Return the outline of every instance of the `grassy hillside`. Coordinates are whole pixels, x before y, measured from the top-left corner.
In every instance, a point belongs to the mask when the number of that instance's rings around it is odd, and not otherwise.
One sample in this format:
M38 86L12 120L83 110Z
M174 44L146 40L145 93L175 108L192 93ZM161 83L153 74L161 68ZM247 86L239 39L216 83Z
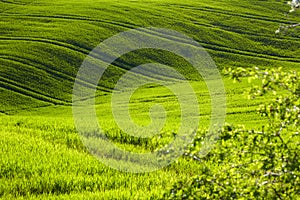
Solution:
M1 116L0 127L0 149L1 153L0 162L0 195L4 199L20 199L24 198L35 199L80 199L84 198L93 199L108 199L112 198L121 199L159 199L164 192L179 180L185 180L192 176L197 175L202 168L197 161L182 158L177 162L161 170L155 172L142 174L135 174L120 172L104 165L91 155L82 144L74 125L72 114L70 106L50 106L26 110L19 110L18 114ZM126 136L126 134L119 130L109 112L111 104L103 99L104 103L98 106L99 118L108 137L118 146L134 152L148 152L158 148L168 142L180 121L177 116L179 110L171 96L166 98L160 96L166 95L164 88L155 88L156 93L148 92L144 89L136 93L133 97L132 112L133 120L139 124L149 124L149 118L147 107L156 102L163 101L169 114L167 124L157 137L153 137L149 139L143 139ZM258 127L263 124L265 119L255 115L255 109L260 100L248 102L242 94L247 84L237 90L231 83L231 88L227 91L232 94L228 96L228 110L227 121L242 124L246 122L248 127ZM197 92L201 98L200 102L201 120L199 132L208 125L209 113L207 98L207 91L202 90Z
M176 30L191 37L200 43L212 56L219 67L230 66L282 66L290 68L297 67L300 60L299 47L300 43L298 37L293 35L277 36L273 33L281 23L289 23L295 20L292 16L288 19L283 15L288 8L283 2L273 1L219 1L215 3L208 1L137 1L93 1L82 0L74 1L1 1L1 32L0 36L1 44L0 55L1 69L0 80L2 101L6 102L0 108L2 112L18 108L43 106L51 104L70 104L72 88L75 76L84 56L102 41L122 31L134 28L154 26ZM123 66L132 58L128 55L123 58L122 62L112 68L106 80L114 80L113 76L122 73L122 69L129 66ZM140 52L139 63L142 59L149 60L153 59L144 52ZM103 81L102 86L110 88L108 81ZM22 99L23 104L14 103ZM177 63L176 59L173 64Z
M197 1L187 0L148 0L144 1L108 0L93 1L89 0L59 1L37 0L2 0L0 4L0 158L0 198L7 199L157 199L178 180L185 180L194 175L198 174L202 167L198 162L182 158L177 162L161 170L152 173L138 174L123 173L112 169L99 162L88 152L81 142L74 125L72 113L72 90L77 72L86 55L102 41L122 31L142 27L158 27L176 30L192 38L201 44L213 58L220 69L230 66L259 67L276 67L283 66L285 70L298 69L300 65L300 38L294 30L286 35L275 35L275 31L280 24L296 22L299 14L287 18L283 14L289 9L284 1L235 0L231 1L223 0L215 2L206 0ZM147 110L155 103L161 103L166 106L169 116L168 123L161 133L161 141L157 137L145 139L130 137L118 129L110 112L110 93L116 82L127 70L139 64L151 62L161 62L182 70L195 89L199 101L201 120L201 128L207 128L210 117L210 104L208 92L200 77L177 57L166 52L141 50L124 55L113 63L105 73L97 88L97 112L108 137L120 147L134 151L147 151L155 149L169 141L178 124L179 117L176 98L167 92L165 87L143 88L133 95L131 107L134 121L139 124L148 124L150 120ZM266 119L257 115L255 111L259 103L268 100L261 98L251 101L245 99L243 94L250 85L245 82L236 84L224 77L227 96L227 111L226 122L244 125L249 128L257 128L266 123Z

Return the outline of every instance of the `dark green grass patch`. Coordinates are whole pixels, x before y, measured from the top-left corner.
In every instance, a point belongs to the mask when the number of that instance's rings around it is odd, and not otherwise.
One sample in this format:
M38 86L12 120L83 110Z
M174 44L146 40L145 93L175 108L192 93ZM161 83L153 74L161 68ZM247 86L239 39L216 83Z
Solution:
M288 7L284 3L275 1L218 1L218 4L213 4L209 1L202 1L198 2L192 1L145 1L141 2L129 1L107 1L103 2L79 1L49 1L7 1L1 2L3 9L0 22L1 26L0 48L1 60L1 72L0 77L15 81L19 86L24 87L42 95L58 99L65 102L70 102L73 82L79 67L85 56L90 51L102 41L122 31L134 28L151 26L174 29L195 39L210 53L220 68L227 66L284 66L288 68L296 68L300 60L298 37L291 34L284 36L275 35L274 32L280 24L293 22L297 16L293 16L288 19L283 14ZM101 85L112 89L110 81L118 78L118 64ZM175 66L182 65L181 61L168 56L165 60L172 61ZM137 61L147 61L143 52ZM194 76L193 71L185 71L187 76ZM121 60L126 65L126 59ZM46 100L38 98L42 101Z

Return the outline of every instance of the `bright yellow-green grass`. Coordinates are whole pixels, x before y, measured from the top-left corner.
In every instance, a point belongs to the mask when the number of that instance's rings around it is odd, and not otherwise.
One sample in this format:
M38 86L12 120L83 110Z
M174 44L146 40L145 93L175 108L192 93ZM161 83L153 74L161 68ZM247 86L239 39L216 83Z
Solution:
M3 198L8 199L22 196L39 199L48 198L93 198L97 199L118 198L122 199L143 198L159 198L165 190L178 180L184 180L191 176L196 174L200 166L198 162L189 161L183 158L170 166L156 172L143 174L135 174L119 172L106 166L90 155L82 144L75 129L70 106L50 106L48 107L19 111L18 114L1 116L0 128L1 160L1 178L0 191ZM118 145L124 147L128 150L139 152L152 150L169 141L168 136L177 124L178 120L175 115L179 108L172 109L176 103L169 99L171 108L165 107L167 111L172 111L169 117L170 121L161 133L167 139L162 141L150 140L139 140L125 135L118 130L109 114L110 102L103 97L103 103L97 106L99 111L98 116L109 137ZM248 84L233 85L230 80L226 79L228 96L227 102L228 106L227 121L242 124L246 123L249 127L258 126L264 123L264 119L255 114L256 105L262 100L250 101L244 98L243 92ZM207 91L199 89L196 93L199 98L201 114L200 128L207 127L209 116L209 104ZM132 104L132 116L137 118L137 123L147 123L149 118L147 109L141 113L140 109L144 109L145 103L137 101ZM142 90L136 92L135 96L144 100L154 98L153 92L146 92ZM165 88L155 88L156 92L165 91Z
M75 129L72 113L72 90L77 71L86 55L102 41L122 31L140 27L157 27L173 29L187 35L200 43L212 56L220 70L224 67L235 66L283 67L287 70L298 69L300 61L300 40L295 29L284 36L273 34L279 25L296 22L299 13L287 18L284 14L289 8L284 1L225 0L215 1L203 0L199 1L185 0L148 0L144 1L132 0L99 0L95 1L87 0L64 1L52 0L6 0L0 2L0 198L5 199L157 199L177 181L186 179L198 173L201 167L198 162L182 158L177 162L156 172L141 174L123 173L107 167L92 156L83 145ZM178 124L178 101L163 87L154 87L153 91L143 88L137 91L132 98L131 109L134 121L138 124L144 125L150 122L148 108L154 103L163 102L169 113L168 123L161 133L167 136L161 140L141 140L131 137L120 131L114 122L110 113L110 93L117 79L129 69L141 63L160 61L171 66L181 65L182 59L166 54L161 58L161 52L149 51L132 52L120 58L111 66L99 83L97 94L97 108L99 120L105 128L106 134L118 145L132 151L147 151L152 150L169 141L169 136ZM227 98L227 114L226 119L227 123L242 124L249 128L257 128L266 123L266 119L259 116L255 112L258 105L266 99L247 100L243 94L249 87L248 82L234 83L224 76ZM200 129L207 128L209 119L210 104L208 92L203 82L183 64L182 69L186 69L185 74L196 90L200 108Z

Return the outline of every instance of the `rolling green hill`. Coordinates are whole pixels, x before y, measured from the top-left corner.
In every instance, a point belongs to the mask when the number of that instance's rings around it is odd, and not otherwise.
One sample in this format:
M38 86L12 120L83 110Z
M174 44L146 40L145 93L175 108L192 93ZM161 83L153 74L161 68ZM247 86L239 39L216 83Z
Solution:
M284 15L289 8L284 1L238 0L202 1L184 0L147 0L143 1L133 0L74 0L70 1L46 0L1 0L0 5L0 199L157 199L176 182L187 179L198 174L202 167L198 162L182 158L177 162L161 170L152 173L138 174L123 173L108 167L95 159L82 144L75 128L72 113L72 94L75 77L86 55L101 42L125 30L142 27L157 27L175 30L192 38L201 44L213 58L220 70L225 67L251 67L255 66L266 68L283 66L285 70L300 69L300 39L295 29L284 35L275 35L275 31L280 24L287 24L298 21L299 13L288 17ZM180 58L170 53L151 50L141 50L129 53L116 60L108 69L97 86L97 112L108 137L121 147L133 151L150 151L169 141L178 125L179 118L176 98L167 92L164 87L143 88L134 95L132 100L133 120L139 124L148 124L150 120L148 110L154 103L161 103L168 108L170 120L160 135L149 140L126 136L116 125L111 114L110 94L116 82L127 70L144 63L157 62L172 66L185 74L195 89L200 105L201 124L200 129L207 128L210 109L209 95L206 87L199 76ZM245 82L236 84L224 76L224 82L227 94L227 111L226 122L242 124L249 128L258 128L267 121L256 114L257 105L269 99L258 98L252 101L245 99L243 94L250 86ZM203 130L196 130L201 134Z
M86 55L102 41L124 30L141 27L157 27L173 29L191 37L200 43L211 55L219 67L230 66L256 66L271 67L283 66L287 68L296 68L300 60L299 47L300 43L298 37L292 35L280 36L275 35L274 32L281 23L290 23L294 18L287 19L284 14L288 7L283 2L273 1L219 1L215 3L208 1L166 1L162 0L144 1L83 1L1 1L0 38L1 43L0 56L1 67L0 80L2 103L0 108L1 112L22 108L45 106L51 104L70 105L72 89L77 71ZM99 90L111 89L109 82L119 75L123 73L127 62L133 60L129 54L113 66L106 79L100 83L103 87ZM144 52L139 52L140 57L135 63L141 63L143 59L149 61L157 56ZM179 62L174 60L173 65Z

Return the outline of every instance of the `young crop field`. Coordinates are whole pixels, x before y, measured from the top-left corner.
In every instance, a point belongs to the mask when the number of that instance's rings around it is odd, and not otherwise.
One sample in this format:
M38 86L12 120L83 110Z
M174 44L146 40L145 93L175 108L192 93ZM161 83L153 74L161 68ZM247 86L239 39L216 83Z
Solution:
M281 34L274 34L279 26L300 22L300 14L286 15L290 7L284 1L236 0L231 1L153 0L95 0L52 1L44 0L1 0L0 5L0 199L275 199L299 199L300 195L299 143L300 109L300 40L298 27ZM197 154L204 145L204 140L212 121L215 103L209 86L220 86L213 80L208 80L185 59L167 50L144 48L129 52L110 63L95 86L92 81L77 76L81 66L91 51L101 43L119 33L143 27L154 27L173 30L193 39L210 55L220 73L226 96L226 104L217 107L227 111L222 126L218 131L220 135L213 148L202 157ZM150 172L136 173L114 169L95 157L84 141L74 118L76 99L74 85L77 80L84 87L95 89L93 98L88 96L82 102L93 102L98 124L102 127L103 134L121 150L137 153L156 152L177 137L183 117L183 106L188 112L189 120L196 120L199 124L196 129L188 130L195 134L194 140L175 162ZM129 100L113 105L113 94L125 92L114 88L128 71L133 72L126 81L126 88L134 88L143 80L161 82L144 85L133 92ZM138 137L128 134L127 113L133 123L142 127L150 127L155 120L162 120L165 124L153 137ZM162 35L145 31L144 35L151 34L152 40L170 41L175 45L183 44L195 48L186 39L171 35ZM195 110L195 104L182 105L180 99L170 88L176 88L188 96L195 95L200 110ZM131 70L146 63L162 63L160 73L153 68L136 74ZM169 66L185 76L184 80L162 66ZM113 110L128 106L129 111L116 116ZM155 104L165 108L154 114L150 112ZM193 95L182 87L187 82L193 90ZM130 46L132 41L118 41L121 45ZM115 117L125 124L124 129L120 128ZM121 156L115 163L124 165ZM247 98L248 91L256 98ZM151 133L140 131L141 135ZM139 168L132 164L132 169Z

